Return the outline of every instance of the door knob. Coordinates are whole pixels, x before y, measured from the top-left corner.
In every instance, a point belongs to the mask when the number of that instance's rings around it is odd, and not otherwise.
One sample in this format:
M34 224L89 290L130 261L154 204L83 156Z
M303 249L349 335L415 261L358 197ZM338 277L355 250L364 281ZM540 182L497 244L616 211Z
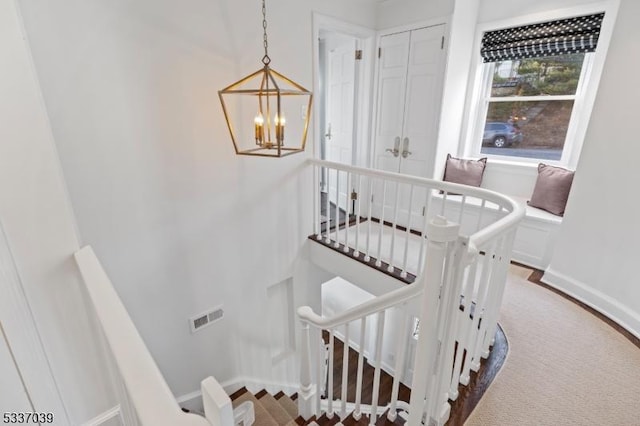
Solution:
M389 148L386 149L385 152L389 152L393 154L395 158L399 156L399 151L400 137L396 137L394 141L394 145L393 149Z
M325 137L330 140L332 138L332 134L331 123L329 123L327 133L325 133Z
M412 152L408 151L409 143L410 142L408 137L405 137L403 141L403 147L402 156L403 158L407 158L410 155L412 155Z

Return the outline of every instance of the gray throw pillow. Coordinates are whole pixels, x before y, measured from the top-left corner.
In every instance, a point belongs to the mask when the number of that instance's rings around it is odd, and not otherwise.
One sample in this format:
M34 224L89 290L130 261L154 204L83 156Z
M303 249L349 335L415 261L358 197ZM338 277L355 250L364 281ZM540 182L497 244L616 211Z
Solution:
M480 187L485 169L487 158L482 158L478 160L470 160L455 158L448 153L443 180L449 182L463 184L471 186Z
M542 209L559 216L563 216L574 176L574 172L563 168L551 166L541 163L538 165L538 176L531 199L528 203L530 206Z

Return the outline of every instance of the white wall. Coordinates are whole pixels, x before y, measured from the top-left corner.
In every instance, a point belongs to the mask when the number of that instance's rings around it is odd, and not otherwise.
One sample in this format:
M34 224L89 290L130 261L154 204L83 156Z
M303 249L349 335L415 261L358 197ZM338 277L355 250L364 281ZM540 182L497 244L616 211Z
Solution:
M464 115L465 101L468 91L467 86L473 55L472 49L475 36L475 26L479 10L479 3L475 0L457 0L448 28L449 36L447 42L447 63L445 73L437 143L436 155L433 161L433 179L441 179L444 174L447 153L456 154L466 119Z
M175 395L181 395L198 389L200 380L210 374L224 382L239 376L273 379L266 316L267 287L291 277L296 254L311 230L310 176L300 167L313 148L311 144L306 154L280 159L237 157L233 152L216 91L258 68L262 54L262 29L260 4L250 0L199 0L188 2L139 0L42 2L34 0L20 0L21 7L83 243L92 244ZM268 2L270 56L273 67L308 87L312 87L311 18L313 10L372 28L375 23L375 8L368 2L334 0L320 2L289 0ZM192 336L186 318L222 303L226 318Z
M20 378L19 371L12 357L9 344L2 332L2 324L0 321L0 377L2 377L2 386L0 386L0 412L27 412L35 410L31 406L27 392Z
M377 14L377 29L385 29L419 22L437 18L447 17L453 13L454 0L386 0L378 3Z
M640 29L637 24L640 19L640 3L635 0L622 0L599 89L553 260L544 280L566 290L620 321L640 337L640 289L637 269L640 252L638 244L640 237L640 201L636 187L640 179L638 135L640 131L637 103L640 98L640 86L636 83L640 57L637 53L640 40Z
M579 6L590 3L597 3L601 0L538 0L534 1L530 0L481 0L481 6L478 21L479 23L494 21L532 14L545 12L552 10Z
M115 399L111 384L104 372L106 368L104 357L98 350L97 330L92 316L87 312L81 283L72 256L79 247L74 222L41 94L14 1L2 1L0 7L0 105L0 217L22 286L37 325L40 337L64 404L55 412L56 424L80 424L114 405ZM5 330L20 363L25 363L30 354L21 354L15 349L22 344L24 327L12 328L5 322ZM26 384L35 395L49 384L49 378L44 375ZM21 365L26 380L31 375L25 373L35 367L29 363ZM46 411L39 398L34 398L36 410ZM10 301L16 295L4 293L0 297ZM3 281L10 275L3 262ZM59 399L54 388L50 400ZM21 407L4 407L13 411Z

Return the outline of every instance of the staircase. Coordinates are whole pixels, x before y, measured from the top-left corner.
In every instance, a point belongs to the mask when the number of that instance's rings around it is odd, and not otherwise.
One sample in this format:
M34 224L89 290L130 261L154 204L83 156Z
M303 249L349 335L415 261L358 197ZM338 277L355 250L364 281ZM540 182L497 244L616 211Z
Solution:
M370 291L375 297L327 318L317 312L318 302L308 294L296 311L299 328L295 346L300 369L298 393L291 398L283 394L236 392L231 399L213 376L201 381L204 417L182 411L91 247L85 247L74 254L90 298L127 391L128 400L139 421L132 424L160 426L251 426L334 425L373 425L443 426L451 416L451 402L459 398L459 385L468 386L472 372L479 372L482 359L488 358L493 343L515 233L525 208L506 196L484 189L311 159L307 163L313 175L314 212L309 261L335 276L357 276L359 284L377 283L383 291ZM320 176L336 181L330 188L340 188L340 182L347 182L347 196L337 192L320 198ZM313 274L303 274L294 287L305 288L316 285ZM345 206L344 223L341 227L340 209L330 205ZM381 390L391 385L388 399ZM326 213L334 216L331 228Z
M253 394L243 387L243 388L231 395L233 407L236 408L248 401L252 402L255 410L255 419L254 426L301 426L305 425L318 426L329 426L340 423L346 426L354 426L358 425L365 426L369 424L369 418L365 415L361 416L357 421L352 414L341 420L339 416L335 415L330 419L325 412L319 419L314 416L307 420L298 415L297 400L297 393L289 397L282 392L272 395L265 390ZM394 422L389 421L387 417L387 410L376 422L377 426L403 425L405 421L402 417L398 416Z

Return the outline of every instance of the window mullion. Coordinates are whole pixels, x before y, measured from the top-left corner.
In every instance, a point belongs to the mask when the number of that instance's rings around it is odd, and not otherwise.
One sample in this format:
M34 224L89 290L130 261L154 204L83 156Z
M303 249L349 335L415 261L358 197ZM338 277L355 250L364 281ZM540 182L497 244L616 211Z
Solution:
M576 95L540 95L538 96L518 96L492 97L490 96L486 98L486 102L516 102L539 101L551 101L572 100L572 101L576 99Z

